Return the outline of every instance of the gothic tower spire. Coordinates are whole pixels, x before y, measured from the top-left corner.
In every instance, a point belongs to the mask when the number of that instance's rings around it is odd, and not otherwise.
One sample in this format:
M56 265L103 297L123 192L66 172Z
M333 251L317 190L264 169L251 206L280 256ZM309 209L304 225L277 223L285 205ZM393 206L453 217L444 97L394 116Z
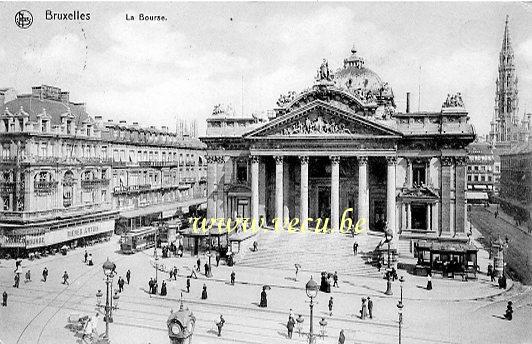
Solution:
M496 92L494 117L491 123L490 140L494 143L509 143L515 139L515 130L518 125L518 120L517 116L518 108L518 102L517 79L514 61L514 52L511 43L509 28L509 17L507 14L506 18L501 50L499 54L499 58L498 77L496 81Z

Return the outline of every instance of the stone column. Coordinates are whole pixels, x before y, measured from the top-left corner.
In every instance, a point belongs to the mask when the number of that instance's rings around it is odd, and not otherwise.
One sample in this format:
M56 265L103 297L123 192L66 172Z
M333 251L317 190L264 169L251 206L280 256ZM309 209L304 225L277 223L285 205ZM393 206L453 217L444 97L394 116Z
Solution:
M411 203L406 203L406 228L409 230L411 230L412 226L411 215Z
M259 217L259 167L260 157L256 156L252 156L251 159L251 216L253 220L258 221Z
M412 161L410 158L406 158L407 164L407 186L408 188L412 188L413 182L413 176Z
M459 233L464 234L466 225L466 211L465 200L466 178L466 173L467 157L461 156L455 159L456 163L456 167L455 171L456 175L455 180L455 200L456 204L455 209L455 233Z
M358 220L364 219L366 225L362 227L365 231L369 229L369 197L367 181L367 173L368 157L364 156L357 157L359 170L358 191Z
M407 229L407 204L403 201L401 205L401 231Z
M397 241L396 214L396 167L397 159L394 155L393 157L386 157L387 163L387 224L389 229L393 231L394 239L392 240Z
M426 226L428 231L430 231L432 226L431 225L431 218L432 218L431 214L432 208L432 204L428 203L426 206Z
M216 176L218 180L217 185L216 191L217 189L216 208L216 216L219 218L225 218L224 205L225 204L224 197L225 199L224 186L225 179L224 175L225 159L222 155L217 158L217 169ZM232 217L232 214L228 215Z
M207 162L207 219L216 218L216 191L215 193L217 181L216 174L216 166L217 156L206 156Z
M283 224L283 190L284 192L283 183L283 156L275 156L274 158L276 163L275 178L275 216L279 222L279 224Z
M450 235L450 197L451 193L450 186L450 180L451 166L453 162L453 158L444 156L445 157L441 157L441 197L440 220L440 224L441 234Z
M300 224L302 225L304 221L308 218L308 170L309 156L300 156L301 170L300 196Z
M330 216L331 218L331 228L334 232L339 229L339 206L340 208L339 201L339 189L340 185L339 176L339 170L340 156L330 156L331 164L331 212Z

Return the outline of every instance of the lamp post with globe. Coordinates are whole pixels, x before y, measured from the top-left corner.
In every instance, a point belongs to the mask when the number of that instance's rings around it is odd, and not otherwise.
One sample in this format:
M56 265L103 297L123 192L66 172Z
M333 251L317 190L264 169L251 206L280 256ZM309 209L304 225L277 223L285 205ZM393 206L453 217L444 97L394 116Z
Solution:
M385 294L388 295L393 295L391 284L391 274L390 253L390 244L393 238L393 232L386 225L385 236L385 243L387 243L387 253L388 259L387 266L387 270L386 274L387 278L387 288Z
M399 338L399 344L401 344L402 338L402 327L403 317L403 313L402 313L404 305L403 305L402 301L399 301L397 305L399 318L399 335L398 340Z
M112 303L112 299L109 297L112 292L112 280L114 276L113 272L116 268L116 265L107 258L106 262L102 265L104 273L106 277L106 300L104 308L105 312L104 320L106 324L105 335L105 339L109 342L109 323L113 323L112 314L112 310L113 308ZM101 296L100 290L97 294L97 299L100 294Z
M309 337L309 344L311 344L315 343L315 337L316 337L313 331L313 309L314 305L313 300L317 295L318 291L318 286L311 276L310 280L307 282L306 287L306 293L307 295L310 299L310 325L308 339Z

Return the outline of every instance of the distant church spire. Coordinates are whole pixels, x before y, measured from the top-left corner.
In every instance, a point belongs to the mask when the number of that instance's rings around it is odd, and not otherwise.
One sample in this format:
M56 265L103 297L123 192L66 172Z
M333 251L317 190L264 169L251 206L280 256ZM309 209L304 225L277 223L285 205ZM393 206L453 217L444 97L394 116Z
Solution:
M496 92L494 117L491 123L490 138L493 143L508 143L515 139L516 134L515 130L518 124L517 111L518 113L518 96L517 83L518 83L514 61L514 52L511 43L509 28L509 17L507 14L506 18L501 50L499 54L499 58L498 77L496 81Z

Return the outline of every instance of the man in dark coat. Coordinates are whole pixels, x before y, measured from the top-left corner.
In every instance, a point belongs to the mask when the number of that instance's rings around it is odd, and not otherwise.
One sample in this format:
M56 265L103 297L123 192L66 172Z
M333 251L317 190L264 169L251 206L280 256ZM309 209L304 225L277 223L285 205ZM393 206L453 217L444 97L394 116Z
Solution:
M345 342L345 337L343 328L340 332L338 342L338 344L344 344Z
M131 273L129 269L128 269L126 273L126 279L128 286L130 283Z
M208 277L209 277L209 264L207 263L206 262L204 266L205 272L205 276Z
M121 293L123 291L125 282L123 278L120 276L118 280L119 292Z
M199 257L198 256L196 269L199 273L201 269L201 262Z
M234 271L233 270L230 276L231 281L231 285L234 285L235 281L235 279L236 275Z
M328 307L330 315L331 316L332 316L333 306L333 297L331 296L328 303Z
M293 317L289 317L287 325L287 329L288 333L287 337L290 339L292 338L293 331L295 323L295 321Z
M203 288L201 298L201 299L206 300L208 295L207 294L207 287L205 283L203 286Z
M353 249L354 255L357 255L358 247L358 243L355 241L353 245Z
M176 266L174 266L173 271L174 280L176 280L178 270Z
M2 305L3 307L7 307L7 301L8 295L6 291L4 291L3 294L2 301Z
M68 284L69 286L69 284L68 280L69 276L66 270L63 275L63 284Z
M84 258L84 262L87 263L88 257L88 253L86 249L85 251Z
M333 278L334 284L333 282L333 287L339 287L338 282L338 275L336 271L335 272L333 276Z
M224 324L225 322L224 317L223 319L223 315L220 315L220 321L216 323L218 330L218 334L219 338L221 336L221 332Z
M20 276L21 275L17 273L16 275L15 273L14 282L14 286L12 287L19 288Z
M162 283L160 295L162 296L166 296L167 294L167 286L165 281L162 282Z
M48 275L48 269L45 267L42 273L44 283L45 282L46 282Z
M190 285L191 281L190 283L190 278L187 278L186 284L187 292L188 293L190 293Z
M368 295L367 301L368 299L367 303L368 301L368 306L369 318L372 319L372 312L373 306L373 302Z
M149 293L152 294L153 294L154 281L153 278L150 278L149 285Z

